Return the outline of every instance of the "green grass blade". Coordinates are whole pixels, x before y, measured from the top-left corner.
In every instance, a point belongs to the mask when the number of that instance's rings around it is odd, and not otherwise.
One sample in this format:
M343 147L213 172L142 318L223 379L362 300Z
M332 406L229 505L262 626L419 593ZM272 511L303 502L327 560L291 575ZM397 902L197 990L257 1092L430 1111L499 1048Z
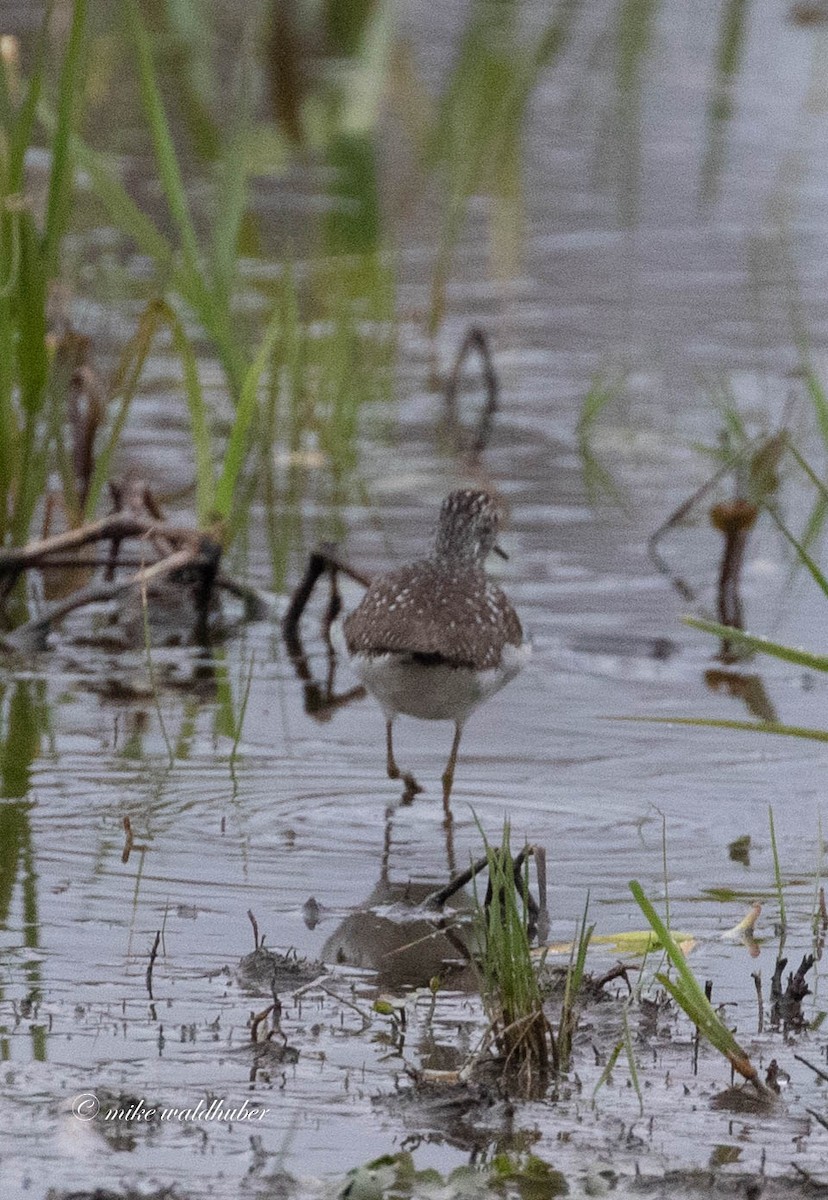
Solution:
M281 332L281 313L278 308L270 320L258 352L244 379L235 418L215 496L215 507L217 514L226 520L230 517L237 483L244 464L247 449L249 432L256 412L259 386L265 368L273 352Z
M717 197L725 158L726 132L733 113L732 93L740 68L747 29L749 25L748 12L750 0L727 0L722 13L718 44L714 62L715 77L709 92L706 124L707 128L706 141L700 174L700 205L708 211Z
M27 418L37 416L42 410L50 369L46 343L46 305L47 281L38 232L31 214L26 210L19 214L18 232L20 241L18 281L15 311L17 330L17 355L16 360L21 406Z
M23 191L25 155L32 141L33 131L44 78L46 57L49 43L48 31L55 0L50 0L47 6L35 50L35 58L29 78L26 95L12 127L11 112L5 113L3 119L8 122L11 133L9 148L9 192ZM3 78L3 92L9 104L5 67L0 61L0 72Z
M199 248L187 201L185 188L159 88L152 57L152 49L137 0L124 0L129 27L136 53L141 96L149 126L164 194L181 240L183 255L189 271L199 272Z
M200 382L195 354L180 319L166 303L161 308L162 315L171 332L174 347L181 360L196 463L196 508L199 525L205 526L213 515L215 504L215 481L209 419Z
M595 929L595 924L587 926L590 898L590 894L588 890L577 939L577 954L573 965L567 976L565 991L565 1003L577 997L580 991L583 981L587 953L590 942Z
M622 394L626 381L626 374L622 373L608 379L602 373L593 376L588 390L582 402L576 426L576 434L579 440L588 439L596 423L610 404Z
M790 438L786 438L786 448L800 468L805 474L817 492L817 498L808 519L800 539L801 546L807 551L816 542L822 531L828 511L828 488L813 469ZM795 572L795 566L792 576Z
M17 475L19 486L11 524L12 544L21 545L27 540L39 499L45 493L48 477L48 436L38 437L39 417L35 414L27 414L23 430Z
M775 831L775 826L772 806L769 805L769 824L774 870L774 874L780 913L780 922L783 932L787 924L782 878Z
M9 506L15 490L19 461L19 426L18 415L14 401L14 334L10 305L7 298L0 296L0 546L5 545L8 523L10 517Z
M171 285L186 302L215 343L234 401L240 394L244 376L243 360L236 343L236 336L229 322L228 311L216 303L197 266L193 268L176 257L174 247L149 217L141 211L109 168L104 157L76 137L71 142L74 160L90 177L96 197L104 206L114 224L135 241L141 251L151 258L160 271L168 270ZM39 119L48 131L53 131L56 125L55 114L42 103L38 109Z
M824 444L828 450L828 398L820 380L811 363L807 341L807 336L801 331L796 338L796 342L799 355L799 367L804 377L808 394L813 404L817 422Z
M810 553L810 549L821 537L828 511L828 500L821 494L818 495L807 520L800 538L801 545ZM800 564L795 563L789 577L789 581L795 577Z
M683 617L683 623L691 627L718 637L743 644L755 650L794 664L818 671L824 672L828 671L828 657L801 650L779 643L774 642L760 635L755 635L736 628L708 620L692 617Z
M225 306L230 304L237 270L239 237L248 199L247 177L240 131L234 139L227 157L219 166L219 180L214 231L211 249L211 266L215 289Z
M160 319L160 305L156 302L148 305L141 317L137 330L123 352L118 368L112 394L121 394L121 400L101 450L96 459L85 507L85 516L88 521L94 516L102 491L110 477L112 460L121 436L146 358L151 347Z
M783 725L777 722L753 722L724 719L673 717L616 717L611 719L625 721L634 721L644 723L730 729L795 737L822 742L828 742L828 731L803 727Z
M803 545L797 540L784 523L775 508L770 505L766 505L767 510L782 534L795 550L800 560L806 568L822 591L828 598L828 580L820 570Z
M616 1064L621 1052L625 1044L623 1039L617 1042L610 1054L606 1064L596 1084L591 1097L591 1101L593 1105L600 1090L608 1081Z
M160 269L172 264L175 249L150 218L143 213L111 171L103 155L92 149L77 134L70 139L71 155L79 167L90 177L93 193L106 209L114 224L125 234L133 239L141 251L151 258ZM53 137L57 127L57 115L44 101L38 104L38 120Z
M687 987L689 992L706 1001L704 993L689 968L685 956L661 919L650 901L645 895L638 881L630 881L628 885L635 899L657 936L660 944L674 968Z
M51 446L55 464L60 478L61 492L66 521L69 527L76 527L81 521L81 509L72 450L71 438L67 436L67 399L71 386L72 366L64 361L60 355L56 355L52 362L46 393L46 416L48 423L47 444Z
M715 1011L689 966L681 950L674 940L637 881L630 881L629 887L644 915L656 933L678 977L675 981L662 974L656 976L657 980L670 994L711 1044L725 1056L738 1072L761 1088L756 1072L745 1053L730 1030Z
M58 96L57 123L51 147L52 162L49 184L43 250L44 268L48 278L54 277L58 269L58 256L62 237L67 225L73 191L73 165L71 149L71 135L74 128L78 98L81 93L80 73L84 49L87 0L75 0L67 50L61 68Z
M223 364L234 399L239 398L243 384L241 361L237 352L226 297L217 295L205 279L200 264L200 253L194 225L191 218L184 184L153 64L151 44L136 0L124 0L131 32L137 54L141 94L149 125L163 190L180 237L186 274L187 290L185 294L205 328L214 340Z
M251 126L253 118L252 81L253 57L248 20L244 33L237 71L238 77L235 111L228 146L218 166L218 183L214 208L214 228L211 246L211 265L214 285L226 307L230 303L237 271L239 237L248 201L248 170L245 146L245 133Z
M623 1043L628 1063L631 1080L639 1102L640 1115L644 1115L644 1104L631 1032L629 1024L629 1003L623 1007Z
M235 722L235 727L233 733L233 741L229 761L230 768L232 773L237 758L239 745L241 740L251 690L256 656L254 651L252 653L240 705L238 718Z
M2 212L9 194L0 188L0 274L0 291L0 299L7 300L13 296L18 284L21 260L20 214L14 211ZM8 331L11 330L13 318L10 310L6 318ZM11 345L8 359L11 363L13 347Z
M789 437L786 441L786 448L820 494L822 498L828 500L828 488L813 469Z

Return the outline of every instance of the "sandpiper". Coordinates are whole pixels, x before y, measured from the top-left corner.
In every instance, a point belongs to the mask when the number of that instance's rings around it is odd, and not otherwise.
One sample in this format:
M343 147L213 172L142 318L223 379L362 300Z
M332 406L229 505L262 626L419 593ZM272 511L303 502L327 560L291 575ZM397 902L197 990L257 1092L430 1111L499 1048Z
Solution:
M530 653L517 615L504 593L485 576L484 561L492 550L506 557L496 542L500 513L496 501L483 490L453 491L442 504L434 547L431 556L377 577L371 584L358 607L343 622L344 641L352 665L369 692L379 701L386 718L387 776L404 781L408 800L420 789L411 775L401 772L394 758L392 732L394 719L401 713L422 719L454 721L455 733L447 766L442 777L444 808L450 820L449 803L461 733L469 714L517 674Z

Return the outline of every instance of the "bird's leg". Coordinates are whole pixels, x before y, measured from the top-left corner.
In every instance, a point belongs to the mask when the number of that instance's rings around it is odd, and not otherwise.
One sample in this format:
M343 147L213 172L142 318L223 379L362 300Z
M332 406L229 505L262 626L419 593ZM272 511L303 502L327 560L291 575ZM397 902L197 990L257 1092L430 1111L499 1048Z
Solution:
M402 799L403 803L410 803L416 794L423 790L411 773L402 772L396 762L393 750L393 718L386 721L386 766L388 777L393 780L402 779L404 786Z
M458 721L455 726L455 733L448 762L442 777L443 789L443 801L446 823L450 822L452 818L450 807L450 799L457 757L463 726Z
M393 749L393 724L392 720L386 720L386 768L389 779L398 779L400 776L400 771L395 759Z

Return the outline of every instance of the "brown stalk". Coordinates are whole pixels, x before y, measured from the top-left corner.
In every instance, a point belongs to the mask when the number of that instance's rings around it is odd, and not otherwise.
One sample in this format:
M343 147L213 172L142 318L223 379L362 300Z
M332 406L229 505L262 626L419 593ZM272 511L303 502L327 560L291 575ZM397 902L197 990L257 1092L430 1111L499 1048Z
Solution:
M489 442L494 418L499 406L499 382L485 331L473 325L468 331L459 348L444 395L445 424L457 453L465 451L473 462L479 459ZM466 359L475 350L481 361L486 391L485 399L475 424L468 437L464 436L459 417L458 404L458 395L462 370Z

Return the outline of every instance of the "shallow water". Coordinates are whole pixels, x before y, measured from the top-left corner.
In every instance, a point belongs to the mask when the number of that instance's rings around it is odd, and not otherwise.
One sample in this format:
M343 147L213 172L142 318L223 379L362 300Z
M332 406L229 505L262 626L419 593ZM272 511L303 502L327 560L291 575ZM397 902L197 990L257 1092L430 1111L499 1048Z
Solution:
M461 1135L384 1096L409 1087L403 1063L437 1066L480 1037L480 1007L453 979L428 1024L421 999L402 1056L361 1023L377 991L428 982L445 950L413 968L389 949L413 940L399 904L406 884L437 886L481 851L479 825L495 840L507 816L514 835L548 847L553 941L570 939L588 894L598 934L642 927L626 883L636 877L650 896L664 895L664 841L672 925L701 939L692 961L764 1068L774 1056L793 1078L779 1112L755 1118L710 1111L709 1097L729 1084L728 1067L705 1052L698 1081L689 1074L688 1028L677 1026L673 1044L643 1050L644 1117L622 1064L593 1109L588 1102L600 1074L590 1042L609 1047L597 1007L579 1041L575 1082L560 1102L523 1106L511 1120L511 1138L529 1130L535 1151L577 1181L596 1159L628 1172L707 1165L719 1146L738 1150L728 1171L820 1171L828 1137L805 1110L825 1111L823 1091L792 1051L825 1063L825 1034L786 1046L778 1033L752 1043L757 1008L751 972L761 969L766 998L778 942L768 807L773 809L788 914L791 967L810 946L823 794L820 745L792 739L616 721L616 717L690 715L746 719L745 705L704 678L716 666L710 641L679 623L687 606L647 559L646 538L707 476L694 442L715 443L718 420L709 393L725 380L757 426L775 428L792 393L795 423L806 426L791 322L794 302L807 323L815 364L825 365L826 82L822 65L828 32L792 26L779 3L752 3L713 200L700 208L715 146L708 133L719 4L639 4L651 17L639 99L618 85L611 29L630 5L589 4L563 57L537 90L527 131L527 225L523 274L509 285L490 282L484 214L477 206L458 255L447 320L434 348L421 334L434 232L426 216L403 231L399 374L395 404L365 412L357 482L335 508L319 467L297 468L301 538L290 558L290 582L317 535L343 528L348 558L370 572L422 553L442 494L465 481L495 485L509 505L508 562L495 567L535 644L532 665L468 723L455 782L453 837L444 831L438 783L450 742L450 727L400 721L397 754L427 788L406 808L384 775L381 713L367 699L340 709L326 722L309 717L274 621L251 625L208 658L183 650L157 652L161 700L112 699L112 682L147 685L144 654L108 654L81 643L86 618L69 622L51 652L3 669L3 891L12 896L3 931L1 1138L4 1196L43 1195L47 1187L179 1183L183 1196L265 1195L274 1171L329 1179L415 1138L417 1166L447 1170L509 1140L502 1114ZM503 408L480 474L439 449L433 367L445 368L471 320L490 331L502 380ZM336 966L325 986L294 1004L284 997L283 1029L298 1060L252 1063L247 1020L269 1002L244 993L233 972L253 944L248 909L272 946ZM792 573L784 542L768 522L755 532L743 587L751 629L819 649L824 601L810 581ZM184 1107L210 1095L269 1109L262 1121L109 1129L71 1116L70 1098L89 1091ZM161 489L180 478L186 424L171 378L176 368L159 355L128 442L128 455ZM595 374L627 371L625 393L598 421L592 448L626 500L590 505L574 431L581 402ZM786 725L825 725L825 682L772 660L748 664ZM719 537L704 522L670 535L665 551L712 612ZM464 9L451 3L430 16L410 5L400 18L426 74L439 79ZM752 895L764 898L759 959L717 939L741 918ZM266 587L270 579L264 512L253 511L243 574ZM325 655L312 612L305 627L313 665L324 675ZM164 933L149 1003L144 976L157 929ZM789 484L783 500L801 524L809 499ZM750 865L729 858L730 842L751 835ZM232 737L249 677L251 689L234 762ZM125 816L140 847L122 864ZM322 911L310 928L303 908L312 895ZM23 730L39 730L30 765ZM711 888L743 892L744 898L716 900ZM79 304L82 320L94 321L93 300ZM613 958L596 951L597 972Z

